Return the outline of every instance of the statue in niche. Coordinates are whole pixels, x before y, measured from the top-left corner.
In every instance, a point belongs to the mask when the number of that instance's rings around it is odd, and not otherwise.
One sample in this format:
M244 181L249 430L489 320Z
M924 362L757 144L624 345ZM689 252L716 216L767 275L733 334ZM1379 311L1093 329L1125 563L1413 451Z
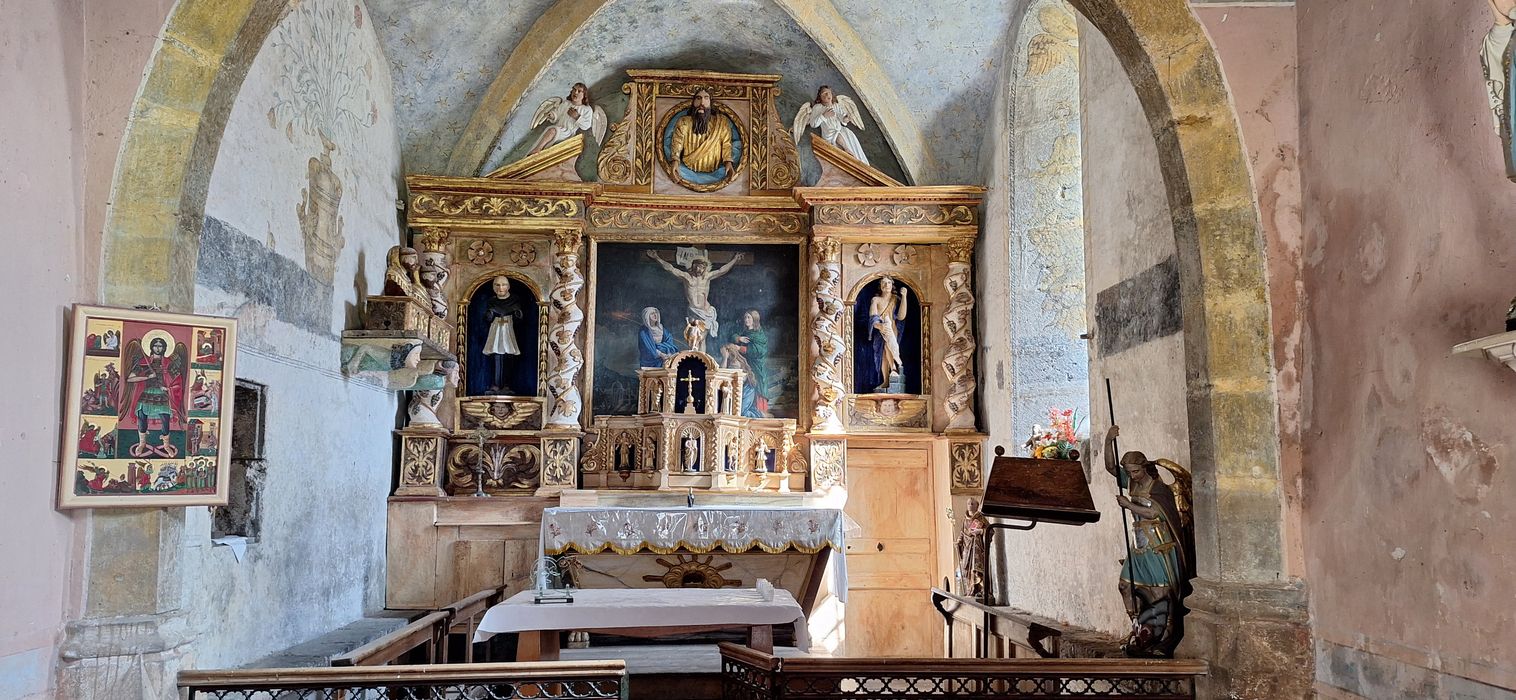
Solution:
M1183 634L1184 598L1190 591L1190 580L1195 576L1193 529L1190 504L1192 491L1190 473L1183 467L1167 459L1150 460L1141 452L1129 451L1116 460L1116 442L1120 426L1112 426L1107 433L1104 446L1106 468L1125 492L1117 497L1118 506L1130 513L1132 524L1128 555L1122 565L1119 588L1133 625L1122 647L1130 657L1170 657ZM1172 475L1172 485L1160 478L1159 466Z
M768 458L770 451L768 447L761 438L754 441L754 462L753 471L758 472L765 472L772 471L768 463Z
M459 364L452 360L432 361L431 372L418 378L412 389L412 394L407 410L410 427L438 427L442 425L436 413L446 388L458 386L459 376Z
M639 331L639 367L661 367L664 361L679 351L673 339L672 334L667 332L661 322L661 313L656 307L648 306L641 311L642 327Z
M824 85L818 89L815 101L801 106L792 123L792 130L795 141L798 145L807 127L818 129L822 138L829 143L841 149L862 163L868 164L868 160L857 137L848 126L856 126L860 131L865 128L862 118L862 112L849 96L835 94L830 86Z
M711 272L709 256L702 250L686 248L680 251L694 251L693 256L689 261L687 270L679 268L664 259L654 250L647 251L647 256L683 283L688 308L687 318L704 322L709 337L717 337L719 327L716 308L709 302L710 282L728 273L735 265L748 258L747 253L737 253L722 267Z
M906 392L905 365L902 354L901 343L904 325L910 310L909 288L904 285L897 286L894 278L884 277L877 282L877 291L867 304L863 342L857 344L855 368L857 393L887 393L898 394Z
M505 275L497 275L486 285L481 285L471 294L466 309L468 333L466 362L468 369L466 394L471 396L490 395L530 396L537 393L537 358L539 309L530 289L522 282Z
M745 371L741 402L741 415L753 418L771 417L769 410L769 373L768 369L769 343L768 335L762 326L760 312L756 309L748 309L742 316L743 327L731 335L728 342L721 347L721 367L726 368L739 368ZM727 412L727 407L723 406L723 412Z
M440 319L446 319L448 306L445 290L445 286L450 274L447 254L438 252L421 253L418 278L430 302L430 307L434 315Z
M684 471L689 472L696 472L700 471L698 448L698 438L690 435L685 435L682 439L682 447Z
M490 323L482 353L493 360L490 392L501 393L504 387L508 385L506 370L507 363L514 365L522 353L516 339L515 322L524 316L519 299L512 297L510 290L510 278L498 275L492 282L494 297L485 301L484 319Z
M669 154L669 159L676 169L682 166L696 173L707 174L717 174L720 167L722 176L729 174L734 170L733 125L728 117L713 109L711 92L704 88L698 88L693 95L686 114L678 118L674 124Z
M587 130L591 131L594 141L597 145L603 140L608 124L607 116L601 107L594 105L586 85L581 82L574 84L566 97L554 97L544 101L533 116L530 128L535 129L544 125L549 125L541 134L531 150L535 153Z

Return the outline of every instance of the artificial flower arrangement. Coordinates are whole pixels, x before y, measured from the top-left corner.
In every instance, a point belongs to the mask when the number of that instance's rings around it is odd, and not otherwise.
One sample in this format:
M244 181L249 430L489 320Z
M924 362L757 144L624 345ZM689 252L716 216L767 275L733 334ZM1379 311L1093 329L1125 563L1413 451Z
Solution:
M1040 425L1034 425L1032 434L1025 445L1033 458L1046 459L1079 460L1080 456L1079 448L1080 442L1078 432L1084 420L1074 409L1060 409L1052 408L1049 412L1050 427L1045 428Z

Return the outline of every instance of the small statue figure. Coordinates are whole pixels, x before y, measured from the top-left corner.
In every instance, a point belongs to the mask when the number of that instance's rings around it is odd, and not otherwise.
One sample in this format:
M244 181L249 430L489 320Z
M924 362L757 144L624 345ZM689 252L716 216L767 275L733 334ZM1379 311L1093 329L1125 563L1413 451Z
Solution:
M1496 133L1505 138L1509 138L1507 122L1507 78L1509 70L1510 47L1513 34L1516 29L1516 0L1488 0L1493 17L1493 24L1483 42L1480 55L1490 108L1495 118Z
M959 594L969 598L982 599L987 593L985 586L986 567L985 548L989 524L981 509L981 505L979 499L970 499L966 508L964 522L956 544L958 559L957 577L960 585Z
M567 97L554 97L542 102L532 119L531 128L535 129L546 124L551 124L541 134L530 151L535 153L587 130L591 131L595 145L603 140L608 124L607 115L601 107L594 105L585 83L579 82L572 86Z
M492 375L488 392L494 394L506 393L512 390L510 377L522 353L517 341L514 323L525 315L519 299L511 295L511 279L502 275L494 278L492 282L494 297L484 301L483 318L489 325L482 351L486 359L492 360Z
M1505 329L1509 332L1516 331L1516 299L1513 299L1508 309L1506 317Z
M1122 565L1119 588L1133 624L1123 648L1130 657L1171 657L1183 634L1184 598L1190 590L1190 580L1195 576L1193 533L1190 504L1191 474L1183 467L1167 459L1148 460L1142 452L1128 451L1117 461L1115 454L1119 427L1112 425L1107 434L1104 447L1106 468L1126 493L1117 497L1118 505L1131 513L1132 527L1129 555ZM1173 476L1173 484L1164 482L1157 471L1160 466Z
M416 381L408 407L409 427L441 427L441 422L436 413L446 387L457 387L459 379L459 364L452 360L433 361L432 373L421 377Z
M707 326L704 320L696 318L688 318L684 332L684 336L689 349L696 352L704 353L707 334Z
M862 112L849 96L835 94L830 86L824 85L818 89L815 101L802 105L792 122L793 137L798 145L807 127L817 128L824 140L841 149L862 163L868 164L868 160L858 139L848 125L856 126L859 130L863 130Z
M761 439L755 441L754 448L754 461L753 471L758 472L762 472L769 471L767 461L769 449Z
M402 296L409 297L430 308L431 302L426 290L421 284L419 276L419 253L413 248L405 246L393 246L388 253L383 294L389 296Z
M448 306L445 290L445 286L449 276L448 262L446 254L442 253L429 252L421 254L421 259L418 278L430 302L430 306L434 315L440 319L446 319Z
M696 438L687 435L683 438L682 442L684 469L687 472L696 472L700 471L700 467L698 459L698 442Z
M860 350L872 351L872 357L860 369L859 383L860 393L900 393L904 392L903 365L900 343L903 329L899 323L906 319L909 310L907 285L900 285L897 293L895 280L886 276L880 280L877 292L868 304L868 344ZM877 373L878 385L872 384Z

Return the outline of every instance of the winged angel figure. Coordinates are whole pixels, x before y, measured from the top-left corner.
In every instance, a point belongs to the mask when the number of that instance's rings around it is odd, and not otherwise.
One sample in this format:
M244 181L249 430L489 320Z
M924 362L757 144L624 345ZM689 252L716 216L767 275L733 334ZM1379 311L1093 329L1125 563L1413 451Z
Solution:
M533 116L530 128L535 129L546 124L551 125L542 132L530 153L535 153L571 137L584 130L590 130L596 144L600 143L604 137L609 122L603 108L593 104L585 83L574 83L567 97L554 97L544 101Z
M836 95L830 86L823 85L819 88L815 101L802 105L793 120L793 135L798 145L807 127L817 128L824 140L840 148L864 164L868 164L868 160L858 139L848 125L856 126L860 131L865 128L862 118L862 112L853 100L845 95Z

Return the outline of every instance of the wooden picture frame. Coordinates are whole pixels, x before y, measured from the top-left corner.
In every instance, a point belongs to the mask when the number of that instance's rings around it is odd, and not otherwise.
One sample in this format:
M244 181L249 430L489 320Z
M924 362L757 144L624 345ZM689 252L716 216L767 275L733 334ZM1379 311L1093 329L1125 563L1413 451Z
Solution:
M237 321L228 318L79 305L74 308L65 412L62 457L59 464L59 508L227 505L233 407Z

